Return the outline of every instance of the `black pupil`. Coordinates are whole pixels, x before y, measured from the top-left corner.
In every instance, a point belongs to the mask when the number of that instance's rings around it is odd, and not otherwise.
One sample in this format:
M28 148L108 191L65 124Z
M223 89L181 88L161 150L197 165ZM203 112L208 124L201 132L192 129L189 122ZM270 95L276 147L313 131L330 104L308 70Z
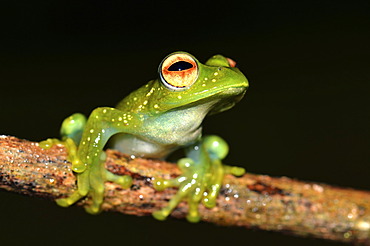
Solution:
M168 69L168 71L181 71L189 69L193 67L194 66L190 63L185 61L179 61L171 65Z

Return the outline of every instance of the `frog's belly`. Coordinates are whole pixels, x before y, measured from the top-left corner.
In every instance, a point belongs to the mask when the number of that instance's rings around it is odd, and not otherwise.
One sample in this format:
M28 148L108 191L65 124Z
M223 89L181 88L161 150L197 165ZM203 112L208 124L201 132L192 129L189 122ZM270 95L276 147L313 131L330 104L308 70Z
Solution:
M183 109L177 109L173 111L168 111L160 116L146 119L140 136L141 137L123 133L113 136L113 145L110 146L124 153L149 158L163 158L181 146L187 146L200 139L202 129L200 124L214 102L210 102Z
M152 143L139 138L129 134L118 134L113 136L109 143L109 147L117 150L123 153L136 156L136 157L155 158L163 158L178 148L179 146L174 144L170 145L165 144L165 145L160 144L156 143Z

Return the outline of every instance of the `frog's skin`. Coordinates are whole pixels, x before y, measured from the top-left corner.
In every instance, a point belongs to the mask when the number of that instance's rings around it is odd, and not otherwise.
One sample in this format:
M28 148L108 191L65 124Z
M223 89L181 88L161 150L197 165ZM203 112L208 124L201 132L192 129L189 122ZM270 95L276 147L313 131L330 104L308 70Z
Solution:
M206 115L221 112L234 106L243 96L248 86L248 81L235 65L234 61L219 54L212 57L204 64L200 63L196 58L186 52L175 52L164 58L159 67L158 78L141 87L122 100L115 108L101 107L94 109L87 121L83 115L75 114L67 118L62 124L61 133L65 144L68 149L73 171L77 174L78 190L67 198L58 199L57 203L62 206L69 206L83 197L90 196L93 204L85 209L91 213L98 213L103 200L105 181L111 181L120 184L124 187L130 187L131 179L127 176L117 176L107 171L104 167L104 161L105 157L103 149L109 139L114 135L114 148L122 152L140 157L153 158L163 158L179 147L186 147L187 157L180 160L178 164L183 173L180 177L172 180L154 179L154 187L158 190L162 190L168 187L178 187L179 191L171 200L167 207L153 213L154 217L161 220L165 219L178 204L185 198L189 205L188 220L194 222L199 221L198 206L201 200L208 207L213 207L225 172L240 175L244 173L244 169L222 165L221 161L227 154L229 146L220 138L215 136L201 137L201 123ZM48 140L39 144L46 148L57 142L54 140Z

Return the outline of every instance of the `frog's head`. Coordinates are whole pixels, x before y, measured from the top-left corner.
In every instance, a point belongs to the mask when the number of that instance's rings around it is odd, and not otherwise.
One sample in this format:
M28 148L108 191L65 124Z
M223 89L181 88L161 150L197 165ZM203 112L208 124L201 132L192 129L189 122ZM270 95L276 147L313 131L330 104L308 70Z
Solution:
M184 107L188 108L199 105L209 105L207 111L211 113L217 113L228 109L234 106L243 96L248 86L248 81L238 68L235 67L236 63L232 60L221 55L216 55L212 57L204 64L200 63L195 57L185 52L175 52L164 58L159 67L159 79L155 80L153 88L157 88L157 92L153 96L157 98L151 102L156 102L156 107L160 108L164 111Z

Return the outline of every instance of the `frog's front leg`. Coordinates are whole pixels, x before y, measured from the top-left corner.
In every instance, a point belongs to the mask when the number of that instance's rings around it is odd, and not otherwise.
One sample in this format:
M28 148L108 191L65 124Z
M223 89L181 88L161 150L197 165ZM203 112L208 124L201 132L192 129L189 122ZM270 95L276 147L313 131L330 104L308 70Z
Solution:
M222 165L221 160L225 158L228 152L228 145L223 139L217 136L208 136L197 143L191 146L187 150L187 158L180 159L178 163L179 167L182 171L182 175L174 179L168 180L156 179L153 186L158 190L162 190L169 187L178 187L179 190L175 196L171 199L166 207L153 213L154 217L160 220L164 220L182 200L187 200L189 207L187 218L189 222L198 222L200 219L198 208L199 203L202 202L206 207L211 208L215 206L217 197L222 184L223 176L228 173L239 176L244 174L245 170L243 168L226 166Z
M77 174L77 184L78 190L68 197L56 200L60 206L69 206L85 196L91 197L92 201L91 205L85 208L90 213L98 213L103 202L104 192L104 185L105 181L111 181L119 184L127 189L132 183L131 177L114 175L105 169L105 154L103 151L104 146L111 136L117 133L135 133L136 124L140 123L140 119L136 116L133 116L117 109L104 107L95 109L91 114L84 127L83 133L78 148L69 149L69 157L72 163L72 170Z

